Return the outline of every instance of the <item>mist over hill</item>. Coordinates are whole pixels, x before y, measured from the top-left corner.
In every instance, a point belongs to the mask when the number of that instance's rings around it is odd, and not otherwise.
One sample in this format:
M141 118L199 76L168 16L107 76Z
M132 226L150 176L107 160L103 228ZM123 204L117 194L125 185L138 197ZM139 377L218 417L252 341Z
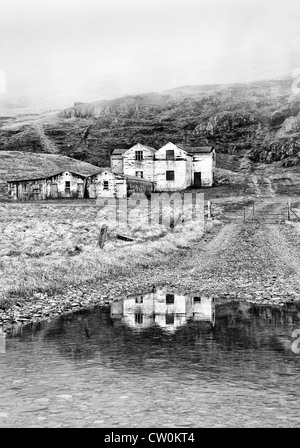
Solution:
M293 94L291 78L273 80L259 81L243 84L186 86L157 93L126 96L112 100L102 100L89 103L77 103L73 106L58 112L0 117L0 151L26 151L36 153L48 153L65 155L100 166L108 164L110 154L114 148L128 148L138 142L158 148L169 141L191 146L214 145L219 153L241 156L245 155L251 164L258 162L268 164L279 160L282 166L294 166L300 164L300 95Z

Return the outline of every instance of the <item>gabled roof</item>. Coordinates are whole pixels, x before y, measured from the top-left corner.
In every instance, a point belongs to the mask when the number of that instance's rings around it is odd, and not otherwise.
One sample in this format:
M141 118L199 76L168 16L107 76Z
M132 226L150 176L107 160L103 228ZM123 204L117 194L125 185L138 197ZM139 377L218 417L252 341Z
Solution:
M91 177L101 173L105 171L109 171L112 172L112 168L110 167L99 167L98 170L91 174L85 177Z
M84 178L97 174L101 172L106 169L111 169L109 168L99 168L92 174L84 174L76 172L71 170L53 171L47 172L43 171L39 172L35 172L33 176L29 176L29 175L25 176L13 177L7 180L7 182L11 182L39 180L49 179L50 178L61 174L65 172L68 172L74 175Z
M143 147L148 149L149 150L153 152L154 152L158 151L154 148L149 146L143 145L142 144Z
M188 153L188 148L187 148L180 144L176 144L171 142L168 142L168 143L164 145L160 148L159 148L158 152L159 151L163 149L165 149L165 147L177 148L186 153Z
M25 176L11 177L13 178L8 179L8 182L21 181L41 180L47 179L54 176L58 175L64 172L68 172L68 170L63 170L65 171L56 171L44 172L46 171L35 172L34 175L30 176L29 174Z
M140 147L142 151L142 149L146 149L154 153L155 151L156 153L156 149L152 147L138 143L137 144L133 146L130 148L125 149L121 148L115 148L111 154L112 155L122 155L127 151L130 149L134 148L136 146Z
M137 144L133 146L130 148L128 149L131 149L137 147L141 148L142 149L144 148L149 150L154 153L157 151L155 148L145 145L141 144L142 143L137 143Z
M203 147L193 147L185 148L185 152L186 150L189 154L206 153L211 153L214 148L211 146L207 146Z

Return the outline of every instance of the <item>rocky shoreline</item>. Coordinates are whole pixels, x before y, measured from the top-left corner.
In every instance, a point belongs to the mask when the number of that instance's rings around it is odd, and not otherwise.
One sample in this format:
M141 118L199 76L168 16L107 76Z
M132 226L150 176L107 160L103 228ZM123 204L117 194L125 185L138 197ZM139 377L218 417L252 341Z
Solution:
M20 301L6 311L0 310L0 330L8 335L13 334L25 326L52 320L68 314L90 309L96 306L109 306L116 296L108 293L112 292L111 288L101 288L104 294L99 294L95 287L90 288L85 286L77 288L72 288L64 295L58 295L52 296L40 293L35 294L30 302L24 303ZM258 290L257 292L252 294L238 293L225 293L218 295L214 294L213 297L223 301L245 301L249 303L255 305L283 307L287 303L296 302L300 301L300 296L290 297L270 297ZM163 285L177 290L179 286L171 282ZM186 294L192 293L192 289L188 290L182 284L181 288L183 288ZM154 284L150 282L144 287L149 289ZM126 297L126 294L120 294L120 298Z

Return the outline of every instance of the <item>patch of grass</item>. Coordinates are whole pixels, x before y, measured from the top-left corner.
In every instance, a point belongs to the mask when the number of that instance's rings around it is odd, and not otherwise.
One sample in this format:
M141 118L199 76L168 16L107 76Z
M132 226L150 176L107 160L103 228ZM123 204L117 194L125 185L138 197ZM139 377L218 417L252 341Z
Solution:
M203 236L198 222L186 222L183 228L176 227L173 229L157 224L151 226L147 222L137 218L132 227L120 226L108 222L108 236L104 249L100 249L97 243L101 222L97 218L99 209L95 206L87 208L79 205L67 204L63 206L54 204L29 203L25 204L0 204L0 266L1 270L0 285L0 298L8 304L11 298L29 297L38 292L46 292L52 294L61 292L70 285L113 276L130 275L138 269L148 269L152 266L164 265L170 256L178 251L189 248L198 239ZM124 233L135 238L134 242L117 240L117 233Z

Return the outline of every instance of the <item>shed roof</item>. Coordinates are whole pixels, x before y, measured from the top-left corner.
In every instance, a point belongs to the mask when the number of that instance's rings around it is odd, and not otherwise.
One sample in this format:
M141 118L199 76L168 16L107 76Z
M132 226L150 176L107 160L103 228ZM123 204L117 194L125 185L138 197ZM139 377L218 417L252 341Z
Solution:
M211 153L214 148L212 147L214 146L205 146L203 147L193 147L185 148L185 152L186 150L189 154L202 153Z
M127 152L127 149L123 149L117 148L116 149L115 148L111 154L112 155L122 155L126 150Z
M153 182L149 180L135 176L123 174L116 174L120 177L130 180L132 180L146 183L153 184Z

